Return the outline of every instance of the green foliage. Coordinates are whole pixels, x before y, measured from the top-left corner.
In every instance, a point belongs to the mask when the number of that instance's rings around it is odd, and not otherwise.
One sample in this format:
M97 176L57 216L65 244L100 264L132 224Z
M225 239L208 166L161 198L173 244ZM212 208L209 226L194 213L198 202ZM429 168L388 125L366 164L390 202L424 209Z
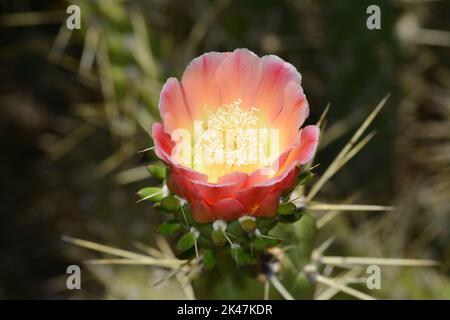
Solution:
M137 192L137 195L140 199L140 201L147 200L154 202L161 201L163 197L163 193L161 188L157 187L147 187L142 189Z
M301 210L297 209L294 203L290 202L280 204L278 211L280 222L285 223L293 223L297 221L301 218L302 215Z
M306 264L310 261L311 255L315 245L316 229L315 221L314 217L310 214L306 212L301 218L294 226L297 234L298 240L298 244L296 247L297 252L300 258L300 263Z
M239 221L237 220L235 220L228 223L226 231L229 234L234 238L241 239L239 238L247 237L247 233L242 227Z
M164 198L163 198L160 203L161 207L165 210L169 211L170 212L177 211L180 207L180 200L174 196L169 196Z
M254 249L259 250L263 250L268 248L269 247L276 246L280 242L279 240L265 237L255 237L252 241L252 245Z
M255 257L250 254L250 253L246 251L239 245L232 245L230 248L231 255L235 261L237 265L242 266L249 265L253 265L257 262L256 261Z
M157 232L159 233L167 236L172 235L179 231L181 229L181 225L178 221L174 220L166 222L165 222L161 224L157 227Z
M242 229L247 233L254 232L256 228L256 222L254 218L249 217L245 217L238 220L240 224Z
M223 246L226 244L227 240L225 235L223 231L221 230L213 230L211 236L211 238L213 242L216 246Z
M262 234L267 234L277 223L277 219L276 217L273 217L269 218L260 218L256 219L256 224L258 231L259 229Z
M297 221L302 217L302 213L298 212L295 212L295 213L288 215L280 215L280 222L289 224L293 223Z
M305 300L309 300L313 298L314 293L315 289L315 286L310 278L305 272L301 271L297 275L291 285L289 292L297 299Z
M145 168L147 168L147 170L152 177L163 180L164 179L165 179L166 174L166 170L165 166L159 165L149 165Z
M176 246L178 251L183 252L184 252L192 248L195 244L196 239L195 238L194 234L190 232L186 233L178 240L178 241Z
M216 254L214 250L210 249L206 249L203 253L203 265L205 269L206 270L210 270L214 268L216 264Z
M309 171L302 171L298 176L298 184L301 185L305 185L309 184L313 177L313 173Z
M291 202L287 202L279 205L278 212L279 215L291 215L295 213L297 209L296 208L295 204Z

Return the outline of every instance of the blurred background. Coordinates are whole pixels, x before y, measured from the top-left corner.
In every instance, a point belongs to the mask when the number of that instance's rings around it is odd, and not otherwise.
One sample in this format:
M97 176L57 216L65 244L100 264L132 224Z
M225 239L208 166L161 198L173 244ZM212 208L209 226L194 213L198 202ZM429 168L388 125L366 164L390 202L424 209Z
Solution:
M152 152L137 152L151 146L150 125L159 118L157 107L161 87L169 76L180 77L187 63L195 57L207 51L228 51L245 46L259 55L275 54L290 62L301 72L311 111L308 123L316 123L326 106L330 104L326 127L316 161L321 164L315 171L320 175L371 110L389 92L390 99L372 126L378 132L370 143L322 189L319 198L334 203L355 199L359 203L394 205L398 210L388 213L343 213L319 231L319 241L332 235L337 238L329 251L335 255L436 259L442 263L438 268L382 267L382 289L370 293L380 298L397 299L450 299L450 67L450 1L393 0L389 1L301 1L173 0L127 1L123 0L59 1L1 0L0 5L0 177L0 298L125 298L184 298L183 291L171 280L154 287L162 271L140 266L82 266L82 291L66 289L67 266L99 255L63 242L60 237L67 235L134 250L145 245L155 246L154 228L163 219L146 203L136 203L135 193L142 187L157 182L150 179L144 166L157 160ZM66 9L72 3L81 7L81 30L68 30ZM366 8L372 4L381 7L381 30L368 30Z

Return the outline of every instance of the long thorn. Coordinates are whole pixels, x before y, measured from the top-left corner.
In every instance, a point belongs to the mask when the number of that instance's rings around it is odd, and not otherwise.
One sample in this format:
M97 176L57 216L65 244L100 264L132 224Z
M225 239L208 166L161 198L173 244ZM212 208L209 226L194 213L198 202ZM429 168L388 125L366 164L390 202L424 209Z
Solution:
M333 287L325 287L325 288L321 290L316 292L314 299L317 300L328 300L330 299L337 294L340 290ZM348 284L348 280L349 278L358 276L361 272L361 268L360 267L356 267L351 269L344 272L339 275L339 280L335 280L339 283ZM324 274L322 275L328 278L330 276L328 276ZM327 266L326 268L330 267L333 268L333 266ZM326 270L325 268L324 271Z
M386 102L390 95L389 94L385 96L370 114L354 134L349 141L343 148L330 165L325 172L320 178L313 186L305 199L308 201L312 200L315 195L319 192L322 187L337 171L336 169L340 168L340 164L347 154L353 147L357 141L374 119Z
M62 55L70 40L73 31L66 28L68 27L63 23L60 28L57 35L52 47L48 55L48 59L54 63L58 63L61 59Z
M156 259L145 255L136 253L129 251L108 246L85 240L69 237L64 235L62 238L63 241L96 251L105 253L124 258L130 259L145 260L149 263L153 263L157 264L160 259ZM164 259L163 262L166 263L170 262L173 266L174 265L178 266L186 262L181 260L175 259Z
M330 103L328 103L326 107L322 113L316 125L320 128L321 128L328 113L330 108Z
M154 146L141 150L137 151L137 153L142 153L148 151L156 149L155 148L155 146Z
M395 209L394 207L390 206L371 205L353 204L336 204L316 203L306 204L307 209L314 211L331 210L354 211L391 211Z
M341 210L330 210L322 216L316 221L316 225L317 229L320 229L342 212ZM345 199L344 204L350 204L354 201L359 197L358 193L356 193Z
M324 256L320 258L320 262L324 264L330 265L341 266L348 265L370 265L372 264L388 266L435 266L439 265L439 262L433 260L411 259L389 258L358 257L351 257L329 256Z
M330 287L332 287L350 295L356 298L363 300L376 300L375 298L371 296L352 288L325 277L321 275L317 275L316 278L317 282L321 283Z
M178 269L180 265L177 261L174 265L173 259L155 259L151 258L139 259L134 259L121 258L117 259L100 259L86 260L85 263L91 265L146 265L159 267L163 267L171 269Z
M318 248L313 251L312 256L317 258L321 257L324 252L329 248L334 241L335 239L335 237L330 237L322 243Z
M267 279L264 283L264 300L269 300L270 292L270 283Z
M282 297L286 300L295 300L292 296L286 289L276 276L271 276L270 279L270 281L275 288Z
M336 281L330 279L319 274L316 277L317 282L321 283L329 287L331 287L348 294L352 296L353 297L363 300L376 300L375 298L357 290L349 287L344 284L336 282Z
M180 208L185 222L188 229L189 229L189 225L184 211L183 206L182 204L180 207Z

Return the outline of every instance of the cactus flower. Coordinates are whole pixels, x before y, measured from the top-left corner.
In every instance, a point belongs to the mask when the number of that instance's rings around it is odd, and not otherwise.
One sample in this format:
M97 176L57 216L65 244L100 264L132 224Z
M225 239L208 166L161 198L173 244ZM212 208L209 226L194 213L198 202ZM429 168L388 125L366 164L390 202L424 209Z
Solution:
M270 217L276 214L281 195L296 184L300 166L311 159L317 146L319 131L318 126L310 125L300 129L309 113L309 107L301 85L301 76L295 67L274 55L259 57L247 49L238 49L232 52L210 52L197 57L188 65L180 82L175 78L169 78L162 89L158 105L163 123L155 123L152 128L156 154L168 167L167 185L170 191L188 202L195 220L199 223L236 220L244 216L259 217Z

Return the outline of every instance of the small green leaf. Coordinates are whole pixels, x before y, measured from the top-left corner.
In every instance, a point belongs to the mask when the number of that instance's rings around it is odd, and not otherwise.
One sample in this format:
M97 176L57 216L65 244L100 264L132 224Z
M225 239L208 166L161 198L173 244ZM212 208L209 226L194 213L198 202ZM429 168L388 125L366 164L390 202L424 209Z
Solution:
M309 171L302 171L298 176L299 185L306 185L312 180L313 176L313 174Z
M226 228L227 233L236 238L240 238L247 235L247 231L246 233L241 226L240 222L237 220L236 220L229 222L227 225L227 230Z
M142 189L137 192L137 196L141 198L140 201L147 200L155 202L160 201L163 197L163 193L161 188L155 187L147 187Z
M148 165L147 168L147 170L152 177L157 178L163 180L165 177L166 173L166 169L164 166L158 165Z
M178 211L178 220L181 221L185 222L185 218L187 220L187 224L190 225L195 225L196 223L192 215L192 211L189 205L186 204L186 205L180 207L181 210Z
M290 224L297 222L302 216L302 214L300 213L293 213L295 214L287 215L280 215L280 221L281 223Z
M257 229L259 229L263 234L267 234L267 232L277 224L277 220L276 217L272 217L274 218L257 218L256 221Z
M280 240L272 238L259 236L257 237L255 237L252 241L253 248L257 250L262 250L267 248L268 247L272 247L278 245L280 242Z
M296 210L296 207L294 203L290 202L286 202L279 205L278 212L279 215L290 215L295 214Z
M226 245L225 244L227 240L223 231L219 229L215 230L213 230L211 235L211 239L215 245L220 246Z
M264 238L265 241L267 241L265 242L269 244L269 246L273 246L278 245L281 241L280 239L270 238Z
M164 235L171 235L175 233L180 230L181 226L181 225L178 221L174 220L160 224L157 228L157 232Z
M160 203L161 207L166 210L169 211L175 211L179 209L180 207L180 201L174 196L169 196L164 198L163 198Z
M267 242L262 238L260 237L256 237L256 238L252 240L252 244L254 249L258 250L262 250L268 247L269 246Z
M256 263L256 259L250 253L245 251L241 246L237 245L232 245L231 248L231 254L237 264L242 266L245 265L251 265Z
M302 214L296 207L296 205L292 202L281 203L278 209L278 215L280 222L285 223L292 223L297 221L301 218Z
M195 242L195 237L191 232L187 232L189 233L184 234L178 241L176 246L179 251L183 252L188 250L194 246Z
M203 265L206 270L210 270L213 269L216 264L216 258L215 251L211 249L206 249L203 254Z

